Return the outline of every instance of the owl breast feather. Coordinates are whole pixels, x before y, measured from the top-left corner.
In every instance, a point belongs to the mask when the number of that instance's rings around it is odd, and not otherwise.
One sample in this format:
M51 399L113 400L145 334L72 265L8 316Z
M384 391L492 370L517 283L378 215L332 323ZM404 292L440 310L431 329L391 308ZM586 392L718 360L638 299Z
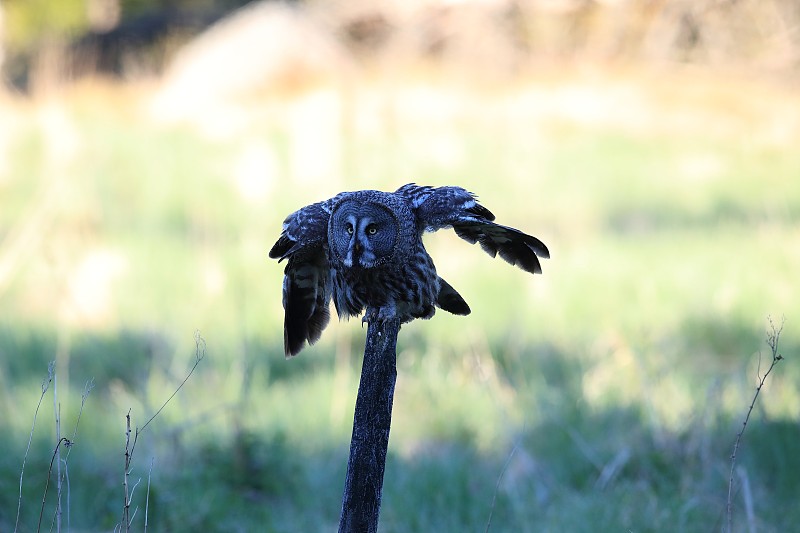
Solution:
M402 264L389 264L370 269L354 268L338 268L333 273L333 297L337 312L341 318L358 315L367 308L379 309L384 318L395 316L405 323L416 318L430 318L433 314L433 308L440 290L439 280L432 262L427 254L413 254L413 260Z

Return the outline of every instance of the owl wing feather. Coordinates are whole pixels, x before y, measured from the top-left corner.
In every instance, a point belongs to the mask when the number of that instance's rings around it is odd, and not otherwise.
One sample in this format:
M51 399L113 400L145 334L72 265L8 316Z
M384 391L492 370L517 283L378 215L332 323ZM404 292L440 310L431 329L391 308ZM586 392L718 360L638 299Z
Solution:
M328 225L334 207L343 196L354 193L341 193L333 198L307 206L289 215L284 221L281 235L269 252L269 256L280 261L287 260L283 285L283 304L285 311L284 334L284 348L287 357L295 355L308 343L312 344L318 340L330 319L329 303L331 299L333 281L328 256ZM458 236L473 244L478 242L483 250L494 257L499 254L502 259L531 273L542 273L539 258L549 258L549 251L541 241L514 228L495 223L493 213L478 203L475 195L459 187L441 187L419 186L412 183L399 188L395 193L407 203L414 214L418 233L452 227ZM469 307L456 290L439 277L440 290L435 304L451 313L464 315L470 313Z
M446 281L440 277L439 280L440 286L440 290L437 298L436 305L452 314L464 316L470 314L471 310L469 306L460 294Z
M287 357L295 355L303 348L306 342L313 344L319 339L330 318L329 303L331 296L331 288L327 255L327 236L328 222L333 204L339 197L309 205L291 214L285 219L280 237L269 252L269 257L280 261L287 260L283 285L283 305L285 310L284 331L284 348Z
M436 188L407 184L396 191L407 197L415 207L419 227L426 231L434 231L452 226L458 236L472 244L479 243L482 249L493 257L498 255L507 262L531 273L542 273L539 257L549 258L549 251L544 243L535 237L526 234L514 228L494 223L495 217L493 213L478 203L475 195L459 187L440 187Z

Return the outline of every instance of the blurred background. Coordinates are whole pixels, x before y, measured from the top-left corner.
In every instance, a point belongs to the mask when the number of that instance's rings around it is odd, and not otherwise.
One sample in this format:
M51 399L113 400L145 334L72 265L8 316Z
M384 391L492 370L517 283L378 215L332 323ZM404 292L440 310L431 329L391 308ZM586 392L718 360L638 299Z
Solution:
M470 0L245 2L241 0L3 0L0 7L0 531L21 531L35 531L49 475L43 525L54 523L57 494L56 466L50 473L59 412L60 433L76 443L61 455L63 530L111 531L122 517L126 413L140 428L180 385L195 361L195 331L205 340L206 355L186 384L138 438L132 463L134 529L165 531L332 531L337 526L365 331L358 321L331 324L320 342L287 362L282 352L281 266L266 257L288 212L348 189L394 189L407 182L460 185L478 194L500 221L540 237L552 250L542 276L531 276L442 231L425 239L439 271L472 305L468 318L441 313L403 327L398 347L398 378L381 516L382 532L484 531L491 518L492 531L712 531L724 528L731 450L758 383L772 360L765 336L786 319L779 349L785 357L762 390L738 453L732 502L734 531L799 531L800 349L800 5L794 0ZM50 360L56 376L43 395Z

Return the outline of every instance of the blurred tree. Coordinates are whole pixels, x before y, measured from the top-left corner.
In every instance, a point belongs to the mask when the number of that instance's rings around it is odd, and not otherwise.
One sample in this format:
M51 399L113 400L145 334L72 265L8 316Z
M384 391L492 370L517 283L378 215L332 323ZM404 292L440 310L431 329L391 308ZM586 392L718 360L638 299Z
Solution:
M754 67L777 72L796 72L800 62L800 2L796 0L744 0L724 2L689 2L682 0L638 2L634 0L545 2L526 0L493 0L374 2L367 0L252 0L303 5L297 11L323 25L359 56L375 57L395 66L398 56L463 66L466 71L497 71L514 75L542 58L635 62L690 63L720 66ZM158 74L175 49L227 14L252 1L244 0L0 0L3 4L0 59L5 55L4 74L17 88L33 90L71 78L100 73L133 77Z
M185 39L232 10L245 4L249 0L4 0L6 36L0 35L6 50L7 61L4 69L7 79L20 89L36 91L58 83L65 78L90 73L96 70L122 74L125 55L146 57L156 55L147 49L160 44L177 29ZM160 61L150 61L156 68L160 66Z
M9 58L6 69L12 82L36 80L36 85L48 86L55 82L59 74L59 67L63 62L63 53L68 37L86 28L88 22L85 0L6 0L5 6L6 29L4 38Z
M39 45L44 41L74 34L85 29L88 25L86 0L5 0L6 33L5 37L7 45L13 50L22 50Z

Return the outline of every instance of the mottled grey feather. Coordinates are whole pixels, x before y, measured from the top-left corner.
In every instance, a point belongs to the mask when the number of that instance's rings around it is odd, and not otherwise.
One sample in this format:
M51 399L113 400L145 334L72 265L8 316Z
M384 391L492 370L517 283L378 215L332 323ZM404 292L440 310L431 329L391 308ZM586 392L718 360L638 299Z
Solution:
M513 228L495 223L493 213L478 203L475 195L459 187L441 187L419 186L412 183L403 186L393 193L370 190L341 193L328 200L309 205L291 214L285 219L281 235L268 254L279 261L287 260L283 287L284 323L284 348L287 356L295 355L307 344L316 342L330 319L329 303L332 298L339 317L343 319L366 312L363 320L371 321L397 317L404 323L417 318L432 318L436 306L457 315L468 315L471 309L457 291L437 274L436 269L422 242L422 233L452 227L458 236L472 243L479 243L483 250L531 273L541 273L540 257L549 258L549 250L540 240Z

